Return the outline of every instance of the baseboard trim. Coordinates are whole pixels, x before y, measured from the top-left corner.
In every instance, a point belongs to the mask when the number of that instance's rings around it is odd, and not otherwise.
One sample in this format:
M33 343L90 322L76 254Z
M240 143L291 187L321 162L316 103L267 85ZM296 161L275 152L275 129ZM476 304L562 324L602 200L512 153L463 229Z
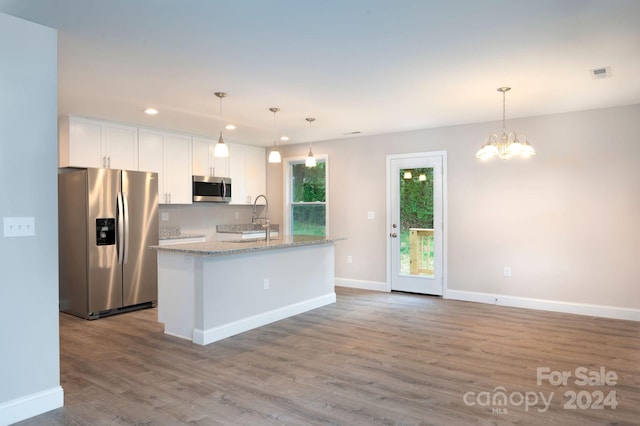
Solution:
M559 301L521 297L497 294L463 291L448 289L444 298L449 299L499 305L504 306L559 312L581 315L602 317L616 319L640 321L640 309L600 305L576 303Z
M332 293L301 302L286 306L241 320L236 321L217 327L204 330L200 329L194 329L192 341L197 344L206 345L243 332L306 312L336 302L336 295L334 291Z
M360 289L389 292L386 282L379 282L362 280L343 278L337 278L337 276L334 280L335 286Z
M58 408L62 407L64 403L64 393L61 385L56 387L24 396L4 403L0 403L0 425L4 426L21 421Z

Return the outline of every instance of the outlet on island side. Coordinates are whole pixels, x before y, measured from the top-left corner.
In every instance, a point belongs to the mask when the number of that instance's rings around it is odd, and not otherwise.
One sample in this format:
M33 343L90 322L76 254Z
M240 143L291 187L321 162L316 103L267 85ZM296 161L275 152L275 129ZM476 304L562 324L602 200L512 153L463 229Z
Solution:
M349 255L347 257L347 262L348 264L352 264L352 257L353 256Z
M504 277L511 277L511 268L509 266L505 266L504 269L503 273Z
M267 278L265 278L263 282L263 288L264 290L268 290L270 287L270 280Z

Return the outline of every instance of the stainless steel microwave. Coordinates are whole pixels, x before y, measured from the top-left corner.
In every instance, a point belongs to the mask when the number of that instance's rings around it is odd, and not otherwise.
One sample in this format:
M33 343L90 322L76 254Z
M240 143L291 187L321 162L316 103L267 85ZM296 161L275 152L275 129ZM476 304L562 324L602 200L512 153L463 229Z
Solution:
M228 203L231 201L232 191L231 179L226 177L200 176L193 175L193 202L219 202Z

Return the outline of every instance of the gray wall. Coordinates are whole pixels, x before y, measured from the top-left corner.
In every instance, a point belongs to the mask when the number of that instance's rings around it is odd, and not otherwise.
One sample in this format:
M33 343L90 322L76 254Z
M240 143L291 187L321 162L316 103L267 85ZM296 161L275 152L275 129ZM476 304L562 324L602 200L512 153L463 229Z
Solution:
M38 414L39 409L49 409L62 403L59 372L57 203L57 32L53 30L0 13L0 94L0 217L35 217L36 237L0 238L0 334L2 341L0 352L0 424L18 420L15 416ZM3 404L25 397L18 406L7 407Z
M386 283L386 155L445 150L448 156L448 212L446 216L448 235L448 290L506 295L527 298L640 309L640 267L640 225L640 105L510 120L506 127L525 132L539 154L528 160L480 162L473 157L488 134L501 128L501 123L496 122L336 140L312 144L314 153L330 155L330 234L349 238L336 244L336 277L345 282ZM282 206L282 165L267 165L267 191L273 206ZM306 156L308 144L281 146L283 157ZM272 221L282 224L282 209L272 208ZM512 278L502 277L503 266L512 266ZM376 211L376 220L367 220L367 211ZM352 265L345 262L348 255L353 257Z

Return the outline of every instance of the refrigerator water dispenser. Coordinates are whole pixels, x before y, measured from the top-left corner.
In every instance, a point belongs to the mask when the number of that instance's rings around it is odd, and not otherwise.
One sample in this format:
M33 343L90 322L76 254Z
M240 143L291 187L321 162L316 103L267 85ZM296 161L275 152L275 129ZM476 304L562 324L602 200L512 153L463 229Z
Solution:
M114 245L116 240L116 233L115 218L96 218L96 245L99 246L110 245Z

